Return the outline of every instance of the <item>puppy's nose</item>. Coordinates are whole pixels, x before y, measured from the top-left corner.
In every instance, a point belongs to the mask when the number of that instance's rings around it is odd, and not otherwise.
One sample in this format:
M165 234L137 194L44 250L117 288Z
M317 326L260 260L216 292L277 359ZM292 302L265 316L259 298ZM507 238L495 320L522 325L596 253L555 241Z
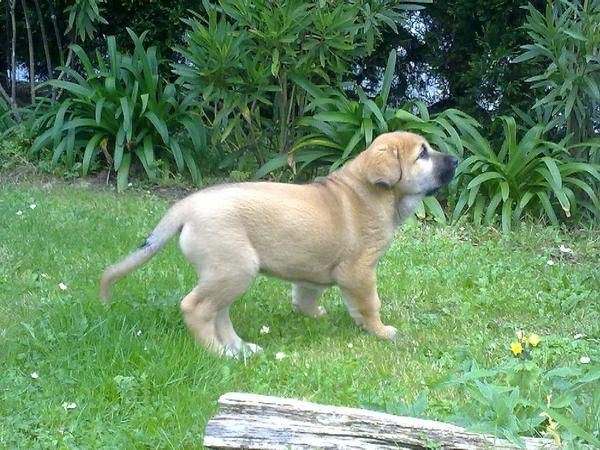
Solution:
M452 155L450 155L449 164L454 170L457 166L459 161L457 157Z

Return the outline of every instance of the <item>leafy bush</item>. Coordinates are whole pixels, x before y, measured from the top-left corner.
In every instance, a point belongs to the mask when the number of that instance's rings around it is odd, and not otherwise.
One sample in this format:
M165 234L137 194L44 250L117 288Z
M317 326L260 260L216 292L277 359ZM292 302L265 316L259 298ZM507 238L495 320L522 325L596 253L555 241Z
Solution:
M600 98L600 56L597 51L600 44L600 1L572 1L564 0L559 2L547 1L544 15L529 3L526 7L528 14L524 27L533 42L522 47L526 51L513 60L514 63L529 61L535 61L545 66L544 72L528 79L539 97L534 108L538 106L547 106L552 110L552 114L566 130L567 135L571 135L572 143L579 143L590 138L594 131L593 118L599 121L597 103Z
M466 360L460 374L436 386L435 390L454 386L474 401L465 402L453 410L454 422L474 430L503 436L519 445L523 444L519 436L532 436L547 433L558 443L564 442L568 448L576 448L577 443L582 441L600 447L600 390L596 388L600 379L600 366L584 359L585 364L580 367L558 367L547 369L550 350L545 348L545 340L534 334L527 336L518 332L517 339L510 347L514 357L491 369L480 369L473 360Z
M500 213L503 232L510 231L513 222L518 221L525 211L533 215L543 216L553 224L558 224L557 205L561 208L565 216L569 218L578 204L587 208L596 215L600 215L600 203L596 193L586 181L584 176L589 175L600 181L600 172L591 164L574 161L570 156L563 141L556 144L543 139L543 126L537 125L528 130L518 141L516 121L511 117L502 116L503 139L499 153L493 151L489 142L476 132L470 134L468 148L472 154L459 164L457 172L459 196L452 217L456 219L468 209L475 223L492 224L496 219L496 213ZM576 190L586 193L591 203L578 202L575 195Z
M185 20L189 28L185 45L177 50L185 59L185 64L175 64L175 71L182 79L186 88L197 97L203 111L203 118L211 130L213 144L222 144L233 160L245 154L253 155L257 165L261 166L274 155L286 153L292 141L298 138L294 120L304 114L307 98L305 88L308 82L339 85L351 68L350 60L366 56L372 52L384 26L394 29L403 18L402 10L420 8L419 4L431 1L410 0L401 2L364 0L349 2L332 2L285 0L278 3L275 9L271 1L219 0L216 5L206 0L202 2L206 12Z
M69 68L63 68L73 81L51 80L48 85L64 90L65 98L51 108L37 120L36 126L42 130L32 146L32 152L37 152L49 145L53 150L52 162L62 159L69 168L81 161L83 174L87 173L93 160L101 152L117 174L117 186L119 190L126 188L130 169L134 158L140 161L148 177L153 181L157 176L157 160L165 157L173 161L180 172L187 168L195 184L201 180L197 162L201 151L206 147L204 128L191 109L192 100L190 96L180 98L175 84L165 82L158 72L158 63L156 47L144 48L143 43L145 33L138 37L133 31L127 30L135 46L133 55L122 54L116 48L115 37L107 37L108 63L97 50L94 66L80 46L71 47L84 71L84 76ZM191 140L180 133L185 129Z

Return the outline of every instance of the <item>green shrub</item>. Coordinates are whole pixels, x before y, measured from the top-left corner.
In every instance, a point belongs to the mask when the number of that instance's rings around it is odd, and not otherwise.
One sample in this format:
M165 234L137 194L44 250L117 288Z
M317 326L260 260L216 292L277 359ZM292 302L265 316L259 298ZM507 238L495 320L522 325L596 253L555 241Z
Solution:
M15 121L13 115L10 105L0 96L0 131L0 138L4 136L7 131L13 126L15 125Z
M31 143L29 136L24 126L14 125L3 133L0 142L0 169L8 170L20 165L27 164L29 163L27 156Z
M204 0L203 5L205 11L185 20L189 30L186 36L186 44L177 50L185 58L185 64L175 64L175 71L182 79L186 88L196 96L202 108L203 118L211 131L213 144L222 145L231 165L247 153L253 156L257 166L261 166L275 155L285 153L299 136L295 120L303 116L307 102L306 86L312 82L337 87L352 68L352 61L370 54L381 37L382 30L387 26L397 32L397 26L404 18L402 11L410 9L419 9L431 0L383 1L363 0L354 2L335 2L283 0L274 9L272 1L220 0L214 3Z
M499 212L503 231L508 232L514 223L526 212L534 216L540 216L557 225L561 216L570 217L578 204L586 207L596 215L600 215L600 203L596 194L592 188L585 180L588 175L600 181L600 174L594 165L575 161L570 156L563 141L555 143L544 140L544 130L542 125L533 126L518 141L516 121L511 117L503 116L498 119L503 123L503 139L499 153L494 152L489 142L476 132L471 134L467 146L472 154L459 164L457 172L459 196L453 214L454 221L467 211L471 216L476 224L482 223L489 224L494 223ZM578 201L574 191L583 192L590 199L590 203ZM558 208L562 209L562 213L556 214Z
M600 98L600 57L598 50L600 43L600 1L578 1L564 0L559 2L547 0L544 13L539 12L531 3L526 6L528 14L524 28L531 39L531 44L521 46L524 52L511 62L515 63L533 61L543 66L543 72L528 79L538 98L534 107L546 107L550 109L557 125L563 128L570 137L569 143L580 143L587 140L593 136L599 119L597 102ZM577 153L582 154L586 146L582 146Z
M54 164L62 159L68 168L81 162L83 175L89 171L90 165L100 152L117 173L117 188L122 191L127 185L130 168L135 158L140 161L150 180L156 180L158 160L164 158L174 162L179 173L188 170L195 184L200 182L200 176L197 161L206 145L204 129L199 118L194 115L191 108L192 97L180 97L176 84L165 82L158 72L158 60L155 46L145 49L143 45L145 32L139 37L130 30L127 30L136 47L132 56L117 51L115 37L107 37L108 50L106 63L101 53L97 51L94 65L80 46L72 47L84 72L83 76L71 69L63 68L73 81L52 80L47 83L53 87L64 90L64 99L54 105L37 120L36 126L42 130L32 146L32 152L38 152L46 146L52 149Z

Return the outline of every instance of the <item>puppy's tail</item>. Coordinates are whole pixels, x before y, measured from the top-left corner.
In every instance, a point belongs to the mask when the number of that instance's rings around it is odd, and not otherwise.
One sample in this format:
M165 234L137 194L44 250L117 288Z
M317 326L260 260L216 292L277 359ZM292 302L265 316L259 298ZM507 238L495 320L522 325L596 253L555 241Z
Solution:
M162 249L176 234L180 232L184 224L182 216L179 212L182 206L178 203L173 206L160 221L152 232L140 247L121 261L108 267L104 272L101 278L100 285L100 299L102 303L107 303L109 298L111 287L117 280L144 264Z

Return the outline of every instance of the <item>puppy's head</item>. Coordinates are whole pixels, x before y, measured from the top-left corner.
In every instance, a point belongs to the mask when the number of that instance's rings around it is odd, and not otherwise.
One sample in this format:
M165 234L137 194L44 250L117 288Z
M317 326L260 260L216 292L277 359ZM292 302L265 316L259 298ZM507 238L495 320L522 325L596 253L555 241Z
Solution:
M390 189L404 195L431 195L439 188L449 183L454 176L458 161L455 156L443 154L432 149L427 141L421 136L406 132L392 132L383 134L376 138L369 147L362 155L362 170L368 183Z

